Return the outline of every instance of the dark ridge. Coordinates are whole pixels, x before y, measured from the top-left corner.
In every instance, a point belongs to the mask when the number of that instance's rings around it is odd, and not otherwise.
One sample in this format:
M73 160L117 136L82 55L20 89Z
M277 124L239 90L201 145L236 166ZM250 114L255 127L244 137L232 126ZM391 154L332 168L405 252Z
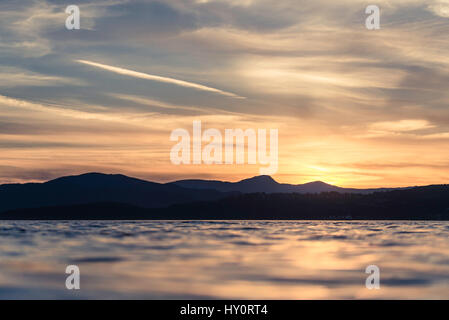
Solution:
M219 199L230 194L212 190L206 190L190 189L175 185L163 184L132 178L122 175L113 175L97 173L88 173L83 175L62 177L44 183L10 184L0 186L0 212L23 208L34 208L50 206L66 206L99 202L118 202L145 208L164 207L174 204L195 201L207 201Z
M225 182L214 180L200 180L196 179L175 181L168 184L178 185L182 187L194 189L212 189L223 192L258 193L256 192L273 193L300 193L304 194L309 193L314 193L329 192L333 191L343 193L353 193L368 194L370 193L394 190L394 188L363 189L343 188L325 183L321 181L316 181L303 184L294 185L290 184L283 184L276 182L271 176L262 175L242 180L238 182Z
M366 194L358 194L331 192L326 192L318 194L280 193L270 194L264 193L238 194L212 201L201 201L172 205L166 208L144 208L121 203L97 203L68 206L58 206L29 209L21 209L0 213L0 219L15 220L21 219L42 220L77 220L81 219L94 220L210 220L299 220L303 219L312 220L412 220L449 220L449 185L436 185L431 186Z

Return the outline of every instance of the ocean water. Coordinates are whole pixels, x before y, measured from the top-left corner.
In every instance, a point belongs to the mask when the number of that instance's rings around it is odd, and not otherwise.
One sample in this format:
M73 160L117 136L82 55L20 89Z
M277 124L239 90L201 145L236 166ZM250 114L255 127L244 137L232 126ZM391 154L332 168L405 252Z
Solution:
M449 299L449 222L396 221L161 221L0 221L0 299L245 299ZM81 290L66 290L65 283L67 275L65 271L68 265L76 265L80 268ZM369 264L380 267L380 289L367 290L365 283L367 276L365 269Z

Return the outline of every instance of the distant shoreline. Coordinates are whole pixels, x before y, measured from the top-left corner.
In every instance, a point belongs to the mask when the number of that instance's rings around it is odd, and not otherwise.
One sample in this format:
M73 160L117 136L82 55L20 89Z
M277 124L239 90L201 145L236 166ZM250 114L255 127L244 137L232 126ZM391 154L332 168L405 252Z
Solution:
M200 201L173 205L161 208L145 208L123 203L94 203L65 206L53 206L34 208L15 209L0 213L0 220L216 220L333 220L337 221L378 220L414 220L445 221L449 220L449 187L427 187L398 191L381 192L369 195L341 194L334 192L315 194L267 194L263 193L235 195L212 201Z

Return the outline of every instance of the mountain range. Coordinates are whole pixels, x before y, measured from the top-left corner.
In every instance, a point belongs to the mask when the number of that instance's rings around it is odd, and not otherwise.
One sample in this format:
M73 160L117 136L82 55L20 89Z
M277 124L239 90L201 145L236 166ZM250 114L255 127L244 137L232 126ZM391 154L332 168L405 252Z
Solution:
M198 190L181 187L174 184L164 184L146 181L117 174L88 173L83 175L62 177L57 179L42 183L10 184L0 185L0 212L21 208L33 208L60 205L71 205L101 202L116 202L129 204L145 208L164 207L177 203L181 203L204 200L210 201L224 197L229 194L213 190Z
M346 193L352 193L367 194L382 191L388 191L401 188L388 188L366 189L343 188L325 183L320 181L316 181L303 184L285 184L276 182L271 176L263 175L247 179L242 180L238 182L226 182L214 180L183 180L172 182L171 184L187 188L204 190L208 189L212 189L223 192L257 193L259 192L268 193L299 193L303 194L310 193L333 192Z
M151 218L166 219L215 218L247 219L270 218L303 218L307 219L316 218L358 216L362 218L395 216L407 218L407 212L414 212L414 217L425 217L425 208L434 208L433 217L445 216L449 209L449 187L445 185L424 187L359 189L343 188L318 181L304 184L293 185L279 183L269 176L258 176L236 182L227 182L211 180L183 180L166 183L157 183L115 174L88 173L83 175L62 177L42 183L8 184L0 185L0 219L54 219L128 219ZM421 207L425 203L427 207Z
M113 202L124 203L145 208L166 207L170 205L198 201L213 201L237 193L319 193L324 192L357 193L365 194L377 191L386 191L391 189L350 189L342 188L317 181L309 183L295 185L279 183L269 176L258 176L236 182L228 182L209 180L181 180L163 184L134 178L118 174L87 173L82 175L62 177L42 183L8 184L0 185L0 212L22 208L31 208L60 205L71 205L101 202Z

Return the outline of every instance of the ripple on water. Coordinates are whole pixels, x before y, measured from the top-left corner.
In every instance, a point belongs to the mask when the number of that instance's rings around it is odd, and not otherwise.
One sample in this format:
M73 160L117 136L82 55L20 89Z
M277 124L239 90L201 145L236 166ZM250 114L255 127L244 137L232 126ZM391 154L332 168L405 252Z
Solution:
M366 297L369 293L364 291L366 266L373 263L381 268L381 290L379 298L449 298L449 222L370 221L134 221L0 221L0 297L8 295L29 298L43 298L46 292L54 297L66 298L68 294L60 280L65 278L65 268L68 263L80 266L85 285L79 297L92 298L120 297L125 298L156 298L173 297L182 298L202 296L229 299L283 299Z

